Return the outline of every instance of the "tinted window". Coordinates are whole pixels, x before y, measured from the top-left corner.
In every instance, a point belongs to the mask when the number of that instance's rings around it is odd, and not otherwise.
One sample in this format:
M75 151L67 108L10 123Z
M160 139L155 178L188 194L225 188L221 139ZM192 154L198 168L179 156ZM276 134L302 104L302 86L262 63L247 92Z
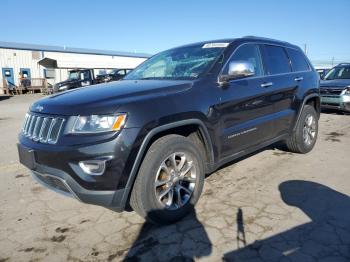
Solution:
M89 71L84 71L80 73L81 75L81 79L84 80L89 80L90 79L90 75Z
M259 48L257 45L251 44L246 44L239 47L239 48L234 51L234 53L230 59L230 62L235 61L245 61L250 63L254 66L255 72L255 76L259 76L263 75L263 70L261 58ZM224 75L228 73L228 63L224 71Z
M265 64L267 67L267 71L269 75L275 74L286 73L291 72L290 63L284 48L277 46L268 45L264 45L264 60Z
M325 76L325 80L343 79L350 79L350 67L346 66L337 66L329 71L327 75Z
M125 74L125 71L123 70L119 70L119 72L118 70L116 74L122 76L126 75Z
M310 68L308 63L306 60L304 55L300 51L293 49L288 48L287 51L291 61L292 65L293 71L306 71L310 70Z

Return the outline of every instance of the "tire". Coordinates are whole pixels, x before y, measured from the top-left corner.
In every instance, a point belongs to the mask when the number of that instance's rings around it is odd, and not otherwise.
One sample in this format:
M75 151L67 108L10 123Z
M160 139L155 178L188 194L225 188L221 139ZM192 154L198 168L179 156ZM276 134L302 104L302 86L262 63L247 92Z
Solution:
M130 198L130 205L137 213L148 221L157 224L168 224L173 223L181 219L193 210L194 206L198 200L202 191L204 182L204 171L202 154L197 145L188 138L177 135L167 135L155 141L150 147L145 156L138 173ZM168 191L169 192L162 197L162 194ZM169 181L165 184L164 185L164 181ZM159 185L156 186L157 181Z
M306 154L312 150L316 142L318 134L318 117L314 107L309 105L305 105L302 110L299 120L289 139L286 141L286 145L289 151L296 153ZM308 117L312 117L312 122L310 126L310 118ZM306 138L308 136L310 140Z

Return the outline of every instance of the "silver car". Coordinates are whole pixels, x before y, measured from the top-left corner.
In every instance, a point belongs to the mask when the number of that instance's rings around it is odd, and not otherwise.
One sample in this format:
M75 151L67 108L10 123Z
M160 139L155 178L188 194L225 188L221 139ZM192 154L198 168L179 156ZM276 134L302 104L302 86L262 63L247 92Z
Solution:
M350 63L341 63L330 70L321 82L320 85L321 100L321 104L322 108L326 108L335 109L343 111L350 112Z

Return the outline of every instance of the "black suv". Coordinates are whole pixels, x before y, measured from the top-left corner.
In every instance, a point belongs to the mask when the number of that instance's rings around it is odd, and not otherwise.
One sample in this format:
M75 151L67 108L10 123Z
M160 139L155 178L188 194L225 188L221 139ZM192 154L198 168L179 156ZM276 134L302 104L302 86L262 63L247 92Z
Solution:
M284 141L290 151L306 154L313 148L317 138L320 104L318 75L299 47L285 42L255 37L245 37L192 44L162 52L150 58L131 72L121 81L68 91L45 98L34 103L26 115L18 146L21 163L33 171L33 177L49 188L76 198L86 203L104 206L117 211L132 209L145 218L156 223L170 223L183 218L197 201L201 193L205 176L224 164L258 149L279 141Z

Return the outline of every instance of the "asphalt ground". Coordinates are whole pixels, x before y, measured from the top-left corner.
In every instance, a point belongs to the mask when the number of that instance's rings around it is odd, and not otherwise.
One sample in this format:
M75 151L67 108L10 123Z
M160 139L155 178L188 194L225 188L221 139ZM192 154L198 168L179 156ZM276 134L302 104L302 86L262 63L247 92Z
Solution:
M40 95L23 95L0 101L0 262L11 261L198 261L350 261L350 116L332 112L322 113L319 124L319 135L317 143L313 151L305 155L293 154L282 150L280 146L271 146L232 163L224 167L207 177L202 195L193 213L178 223L167 226L155 226L147 223L133 212L116 213L101 207L84 204L74 199L62 196L39 185L33 180L28 170L18 163L16 144L18 135L25 113L32 102L41 97Z

